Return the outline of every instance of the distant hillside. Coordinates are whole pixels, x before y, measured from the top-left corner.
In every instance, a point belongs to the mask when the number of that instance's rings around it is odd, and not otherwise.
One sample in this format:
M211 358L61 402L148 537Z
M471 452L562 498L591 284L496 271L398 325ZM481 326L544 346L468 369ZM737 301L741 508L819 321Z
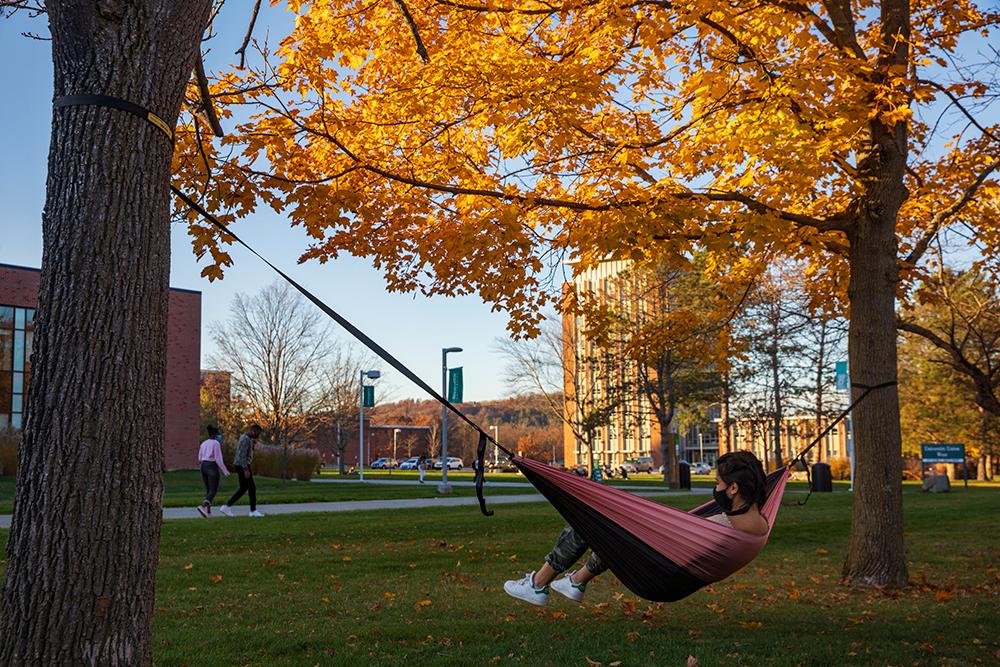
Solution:
M536 459L550 461L554 455L557 460L562 458L562 422L553 412L545 398L540 395L527 395L494 401L462 403L459 408L472 420L492 434L491 426L497 426L498 441L504 446ZM441 405L434 400L406 400L380 405L371 410L373 424L407 424L432 426L428 437L422 438L430 455L438 455ZM472 460L478 440L477 433L451 414L448 420L449 455L462 457L468 465Z

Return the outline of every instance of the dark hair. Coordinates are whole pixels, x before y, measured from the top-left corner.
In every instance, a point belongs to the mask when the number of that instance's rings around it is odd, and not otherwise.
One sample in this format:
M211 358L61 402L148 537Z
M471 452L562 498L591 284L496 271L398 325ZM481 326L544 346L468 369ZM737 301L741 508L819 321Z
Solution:
M219 431L217 427L213 425L208 425L206 428L208 435L213 438L218 435Z
M260 425L256 423L252 423L247 429L247 433L257 432L258 436L263 430Z
M717 460L717 472L720 478L728 484L735 482L739 487L739 495L752 504L762 507L766 499L766 478L761 461L751 451L741 450L725 454Z

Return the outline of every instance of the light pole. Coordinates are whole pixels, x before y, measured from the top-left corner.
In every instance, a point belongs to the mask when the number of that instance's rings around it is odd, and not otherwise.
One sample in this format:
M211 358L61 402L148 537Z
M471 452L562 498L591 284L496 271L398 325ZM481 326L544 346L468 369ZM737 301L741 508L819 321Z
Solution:
M495 443L498 443L499 440L498 435L498 425L493 425L489 427L493 433ZM495 469L498 465L498 448L496 444L494 444L494 455L493 459L494 467Z
M438 492L442 494L447 494L451 492L451 487L448 483L447 478L448 469L447 448L447 408L442 405L441 428L441 446L442 480L438 487ZM447 386L448 374L447 355L453 352L455 353L462 352L462 348L458 347L442 348L442 396L447 398Z
M381 374L378 370L360 371L359 408L359 473L360 481L364 481L364 390L364 381L366 376L372 380L378 379Z

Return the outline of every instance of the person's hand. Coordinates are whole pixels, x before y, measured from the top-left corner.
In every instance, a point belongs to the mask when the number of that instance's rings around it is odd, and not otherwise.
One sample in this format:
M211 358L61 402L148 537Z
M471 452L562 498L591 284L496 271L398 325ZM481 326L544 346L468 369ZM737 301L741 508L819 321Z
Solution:
M247 468L244 472L244 477L248 479L251 477L251 471L248 469Z

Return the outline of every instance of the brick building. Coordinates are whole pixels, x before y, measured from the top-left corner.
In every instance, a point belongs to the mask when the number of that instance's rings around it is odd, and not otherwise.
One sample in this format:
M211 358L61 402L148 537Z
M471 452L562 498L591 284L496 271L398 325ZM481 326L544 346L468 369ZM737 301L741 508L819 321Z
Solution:
M199 406L201 303L201 292L170 288L167 336L165 460L166 468L195 468L199 435ZM27 389L31 373L31 353L33 338L33 324L40 282L39 269L0 264L0 428L22 429L27 402Z

